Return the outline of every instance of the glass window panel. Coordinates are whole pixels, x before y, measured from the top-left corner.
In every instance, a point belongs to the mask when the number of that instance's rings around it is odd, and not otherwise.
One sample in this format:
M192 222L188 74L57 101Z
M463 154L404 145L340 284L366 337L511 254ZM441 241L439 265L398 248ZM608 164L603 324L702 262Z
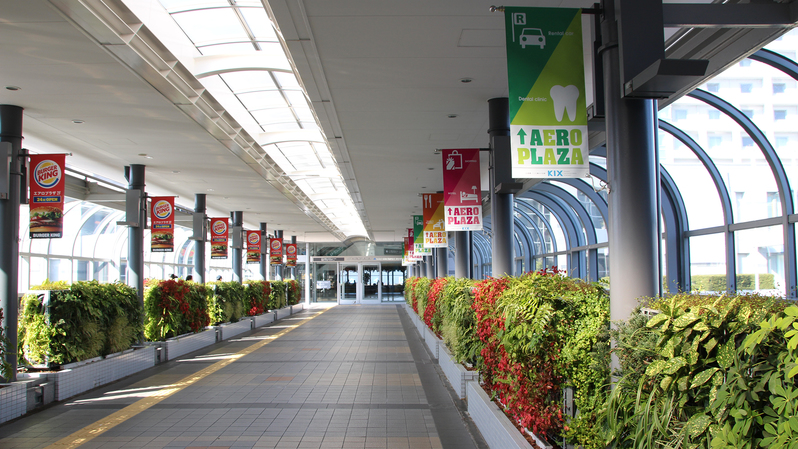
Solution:
M297 79L293 73L275 72L275 76L281 88L286 89L300 89L301 87Z
M251 42L248 39L240 41L222 44L204 45L197 45L199 51L205 56L216 55L223 55L247 53L255 51L255 50Z
M739 231L735 232L737 291L755 291L767 294L785 295L784 250L782 226L770 226Z
M708 292L721 292L726 290L726 274L725 243L723 234L713 234L709 235L692 237L689 240L690 248L691 291Z
M43 284L48 277L47 266L47 259L40 257L30 257L29 270L29 284L28 288L32 286ZM20 288L22 287L20 284Z
M253 116L257 120L259 124L266 125L281 123L296 123L296 119L290 108L274 108L272 109L263 109L251 112Z
M278 108L284 108L288 110L285 100L279 91L258 91L239 94L237 96L248 110L253 111L252 114L260 121L258 117L264 114L271 114Z
M298 123L294 122L290 122L288 123L279 123L264 125L260 125L264 132L272 132L294 130L299 130L300 128Z
M64 281L70 283L72 282L72 261L68 259L52 258L49 261L47 272L47 278L52 282Z
M233 42L240 42L249 40L245 30L232 8L212 8L214 9L196 10L171 14L173 18L196 46L214 43Z
M229 2L226 0L158 0L166 10L170 12L184 10L196 9L214 7L229 7Z
M271 41L277 42L277 36L266 12L263 7L257 7L253 8L239 8L240 11L252 33L258 40Z
M674 180L684 200L690 228L697 229L722 225L723 217L721 203L715 186L710 176L701 162L689 148L675 138L673 147L665 146L660 148L660 163L668 172Z
M277 90L277 87L274 82L268 71L262 71L249 70L243 71L226 73L219 75L228 85L234 93L240 93L256 91Z
M285 90L284 93L289 102L292 107L297 108L308 108L309 106L307 99L302 91L294 90Z

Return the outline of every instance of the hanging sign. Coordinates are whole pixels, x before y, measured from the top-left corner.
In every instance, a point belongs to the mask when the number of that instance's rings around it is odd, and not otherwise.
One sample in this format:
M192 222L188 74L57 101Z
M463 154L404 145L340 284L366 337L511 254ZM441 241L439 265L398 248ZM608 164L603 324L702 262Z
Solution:
M297 262L297 244L285 244L286 260L286 267L295 267Z
M423 245L427 248L444 248L448 247L447 236L445 229L444 220L443 193L438 193L434 194L422 194L423 204Z
M482 230L482 214L479 149L454 149L452 150L442 150L443 168L444 203L445 231L475 231Z
M30 190L30 238L61 238L63 234L63 218L65 179L64 173L65 163L65 154L48 154L44 155L31 155L29 168Z
M419 255L423 257L432 255L432 249L424 246L424 223L422 215L413 215L414 233L414 252Z
M227 259L228 241L228 222L229 218L225 217L226 218L211 218L211 259Z
M407 228L407 237L406 237L408 244L407 250L408 258L410 262L418 262L423 260L423 256L415 252L415 239L414 228Z
M281 238L269 238L270 252L270 265L281 265L283 261L283 242Z
M261 245L261 230L246 230L246 237L247 247L246 260L247 264L253 264L260 263Z
M412 244L409 238L404 236L403 241L403 250L402 265L405 266L412 265L413 262L410 260L409 249L410 248Z
M572 178L589 176L587 120L582 40L581 9L554 8L505 7L506 44L508 71L512 172L512 178Z
M153 197L151 203L150 218L151 216L151 252L174 252L174 197Z

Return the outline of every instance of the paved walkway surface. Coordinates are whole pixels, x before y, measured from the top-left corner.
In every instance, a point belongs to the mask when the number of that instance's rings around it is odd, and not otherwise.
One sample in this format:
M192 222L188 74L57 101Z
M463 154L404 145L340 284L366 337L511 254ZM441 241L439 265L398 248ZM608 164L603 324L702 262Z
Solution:
M160 448L189 449L212 448L443 448L462 449L487 447L464 412L464 405L444 383L439 367L430 357L401 305L315 307L270 325L175 360L0 426L0 448Z

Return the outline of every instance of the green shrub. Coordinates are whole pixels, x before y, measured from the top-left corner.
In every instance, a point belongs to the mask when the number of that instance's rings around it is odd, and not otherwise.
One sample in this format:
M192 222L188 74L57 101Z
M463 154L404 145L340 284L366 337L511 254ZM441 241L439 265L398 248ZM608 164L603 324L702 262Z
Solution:
M238 282L218 282L213 285L213 294L211 298L209 310L210 320L214 325L228 322L233 323L239 321L241 317L245 316L249 308L249 299L246 292L246 287L242 284Z
M413 291L417 306L417 314L421 317L423 322L423 316L426 309L428 295L433 280L425 277L418 277L414 285Z
M449 278L441 300L438 304L438 314L434 320L445 343L452 353L453 358L459 363L466 363L475 365L482 347L479 340L476 336L476 313L472 307L473 301L473 295L471 291L475 284L473 280L465 278ZM438 325L438 317L440 317L440 321Z
M265 313L269 306L269 297L271 290L269 281L248 281L246 284L246 294L249 299L249 308L247 314L249 316L259 315Z
M138 339L142 329L142 313L135 290L121 283L101 284L96 281L74 283L68 289L50 291L49 304L43 304L44 295L28 294L23 299L19 321L19 332L18 336L20 364L64 364L106 355L127 349Z
M269 309L273 310L280 309L286 307L287 303L287 298L286 297L287 291L286 281L271 281L271 289L269 305Z
M146 315L144 333L148 341L160 341L173 337L189 333L203 331L210 322L208 299L210 289L201 284L170 279L160 282L145 292L145 309Z
M287 292L287 305L295 305L299 303L300 297L301 295L299 283L295 280L285 280Z
M693 291L702 291L723 292L727 291L726 275L693 275L691 278L691 287ZM756 286L756 274L737 274L736 279L737 287L738 291L743 290L755 290ZM775 289L775 275L768 273L759 274L759 288L765 290Z

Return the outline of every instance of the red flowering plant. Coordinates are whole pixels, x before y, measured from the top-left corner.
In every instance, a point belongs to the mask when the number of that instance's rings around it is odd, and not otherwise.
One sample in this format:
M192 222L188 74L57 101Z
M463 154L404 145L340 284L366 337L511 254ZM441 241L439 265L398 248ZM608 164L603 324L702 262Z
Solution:
M449 278L437 278L431 282L427 296L426 306L423 312L423 319L427 326L440 337L440 330L433 323L435 317L438 312L438 309L436 305L443 295L444 289L448 282ZM438 318L438 325L440 321Z
M208 291L204 285L177 280L170 280L162 281L147 291L145 297L145 337L151 341L157 341L187 333L201 331L211 323L207 308L207 299Z
M416 284L419 278L417 277L408 277L405 282L405 291L404 289L405 300L410 303L414 312L418 315L418 306L415 291Z
M269 298L271 290L269 281L249 281L246 286L246 292L249 302L249 308L247 312L248 317L249 316L261 315L267 311Z
M287 305L295 305L299 303L301 296L299 282L295 280L291 279L286 281L286 287Z

